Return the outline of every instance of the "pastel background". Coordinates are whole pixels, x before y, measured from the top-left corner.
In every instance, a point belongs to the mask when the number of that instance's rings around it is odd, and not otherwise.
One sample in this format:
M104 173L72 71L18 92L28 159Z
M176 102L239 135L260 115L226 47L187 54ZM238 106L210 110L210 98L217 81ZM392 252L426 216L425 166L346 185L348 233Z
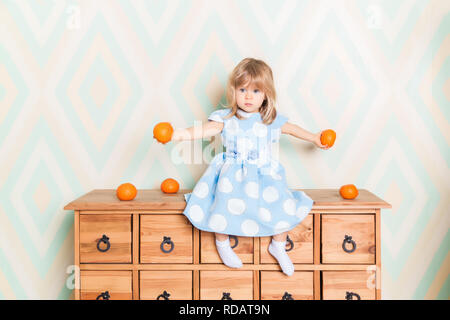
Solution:
M63 210L64 205L92 189L116 188L122 182L133 182L139 189L158 188L163 178L176 178L183 188L192 188L208 164L173 160L174 148L184 149L183 157L194 159L194 144L156 144L152 137L152 128L159 121L170 121L176 127L186 127L203 120L223 102L227 75L243 57L255 57L265 60L273 69L279 98L279 111L289 117L290 121L312 132L332 127L338 135L334 148L324 151L294 137L283 136L280 145L280 160L288 172L288 183L293 188L337 188L349 182L368 189L393 205L392 210L382 210L382 299L448 299L450 295L449 271L450 155L450 0L304 0L266 1L246 0L144 1L0 0L0 299L70 299L73 293L69 288L73 259L73 212ZM206 149L210 141L199 141L200 151Z

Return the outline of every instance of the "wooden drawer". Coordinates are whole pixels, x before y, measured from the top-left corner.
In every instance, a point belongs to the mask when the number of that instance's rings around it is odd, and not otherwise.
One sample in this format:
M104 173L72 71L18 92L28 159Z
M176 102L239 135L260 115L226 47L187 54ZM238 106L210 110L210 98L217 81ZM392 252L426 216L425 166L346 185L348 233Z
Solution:
M192 300L193 297L192 292L192 271L140 271L140 300L153 300L157 299L164 300Z
M297 271L291 276L287 276L281 272L277 271L261 271L261 300L311 300L314 298L313 279L313 271Z
M192 254L193 248L193 228L188 219L183 215L140 215L140 263L193 263L193 258Z
M370 214L364 215L339 215L325 214L321 216L322 230L322 264L332 263L371 264L375 264L375 216ZM348 235L351 239L345 240ZM354 241L350 244L348 241ZM342 246L345 245L345 250Z
M288 233L288 237L292 242L292 247L287 241L286 245L286 249L290 258L293 263L313 263L313 215L308 215L299 225ZM272 237L261 237L260 242L260 263L265 264L276 264L278 263L274 257L268 252L268 248L271 241Z
M200 236L200 263L223 263L217 251L215 241L215 237L214 233L201 231ZM237 246L232 249L239 257L243 263L253 263L253 237L230 237L230 245L233 247L236 243L235 239L237 239Z
M80 271L81 279L80 278L81 285L81 293L80 298L83 300L94 300L98 299L100 300L104 299L109 300L132 300L132 271Z
M253 271L200 271L200 300L219 300L227 296L234 300L253 300Z
M80 248L80 263L132 263L132 257L131 251L132 242L132 224L131 215L112 215L106 214L94 215L90 214L88 215L80 215Z
M375 276L373 272L359 271L322 271L322 300L345 300L351 298L356 301L358 294L361 300L374 300L376 296L375 287L372 283L375 283L374 278Z

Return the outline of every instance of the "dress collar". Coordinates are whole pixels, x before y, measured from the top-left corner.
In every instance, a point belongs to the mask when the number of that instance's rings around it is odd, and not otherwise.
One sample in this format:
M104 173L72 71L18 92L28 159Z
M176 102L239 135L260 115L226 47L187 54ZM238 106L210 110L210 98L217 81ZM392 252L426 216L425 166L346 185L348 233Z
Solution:
M252 115L259 114L259 112L252 113L248 112L245 111L241 109L237 109L237 113L242 116L246 118L248 118L252 116Z

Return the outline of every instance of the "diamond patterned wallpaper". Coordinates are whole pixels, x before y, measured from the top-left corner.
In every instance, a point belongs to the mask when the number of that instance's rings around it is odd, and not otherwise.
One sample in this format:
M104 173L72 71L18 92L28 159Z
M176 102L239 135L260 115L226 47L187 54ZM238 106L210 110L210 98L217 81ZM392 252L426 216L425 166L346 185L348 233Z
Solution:
M176 127L191 127L195 121L206 121L208 115L223 103L227 75L243 57L255 57L265 60L273 69L279 98L278 109L294 123L312 132L332 127L339 135L333 149L325 151L314 148L303 141L283 136L280 146L280 160L288 172L288 184L294 188L336 188L349 182L370 190L393 205L393 210L384 210L382 216L382 299L448 299L450 294L449 274L450 150L450 2L442 0L286 0L282 1L244 0L217 1L71 0L1 0L0 6L0 216L0 299L67 299L72 297L70 286L73 258L73 213L62 210L64 204L93 189L114 188L128 180L140 188L158 188L161 181L168 177L176 178L183 188L192 188L208 164L175 161L174 153L182 149L191 159L209 147L209 141L163 145L153 142L152 129L157 122L169 121Z

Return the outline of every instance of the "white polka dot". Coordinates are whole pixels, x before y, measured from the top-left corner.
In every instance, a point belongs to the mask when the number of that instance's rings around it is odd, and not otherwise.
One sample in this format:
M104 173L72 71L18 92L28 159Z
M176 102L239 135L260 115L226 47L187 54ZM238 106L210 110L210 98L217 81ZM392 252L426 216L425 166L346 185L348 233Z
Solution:
M199 182L194 189L193 193L198 197L203 199L204 198L208 195L209 191L209 187L208 187L207 183L203 182Z
M290 224L286 221L281 221L277 223L274 228L274 232L278 234L288 230L290 226Z
M282 180L282 176L277 174L278 173L274 173L271 175L273 179L278 180Z
M259 152L259 155L257 159L257 163L258 167L261 167L269 162L271 156L269 152L266 148L262 147L261 148Z
M242 182L243 178L247 175L247 168L243 167L243 168L238 169L235 174L235 177L236 181L241 182Z
M239 138L237 141L236 148L239 153L243 153L243 154L247 153L253 148L253 144L251 140L247 138Z
M307 216L310 211L309 207L305 206L302 206L298 207L298 208L296 212L296 216L300 218L303 218Z
M258 185L256 182L248 182L245 187L245 191L247 195L251 198L253 198L257 199L258 197L259 186Z
M223 177L225 178L221 178L218 183L218 188L220 192L226 193L230 193L233 189L233 187L230 181L227 177Z
M259 229L258 223L253 220L247 219L241 225L241 229L244 234L248 236L254 236L258 233Z
M189 215L191 219L195 222L200 222L202 219L203 221L204 213L200 206L198 205L192 205L190 209L189 210Z
M253 129L253 133L258 137L262 138L267 136L267 126L261 123L255 122L252 129Z
M263 192L263 198L265 201L270 203L276 201L278 198L279 197L278 192L276 188L272 186L268 186L270 187L266 187Z
M228 121L227 121L225 125L225 130L226 128L227 133L232 134L237 134L239 130L239 125L237 121L238 120L232 119Z
M273 179L277 180L281 180L282 178L282 176L277 173L274 169L271 169L270 174Z
M285 212L289 215L295 215L296 203L293 199L288 199L283 202L283 208Z
M267 222L271 221L271 213L268 209L261 207L258 214L260 219L263 221Z
M281 165L278 160L274 159L271 159L270 161L270 165L271 169L276 170L274 171L278 170L278 169Z
M236 215L240 215L244 212L246 207L245 203L242 199L238 199L235 198L228 200L227 204L228 210L231 214Z
M210 217L209 222L208 224L210 228L216 232L220 232L224 230L227 226L227 222L224 216L219 214L215 214Z

